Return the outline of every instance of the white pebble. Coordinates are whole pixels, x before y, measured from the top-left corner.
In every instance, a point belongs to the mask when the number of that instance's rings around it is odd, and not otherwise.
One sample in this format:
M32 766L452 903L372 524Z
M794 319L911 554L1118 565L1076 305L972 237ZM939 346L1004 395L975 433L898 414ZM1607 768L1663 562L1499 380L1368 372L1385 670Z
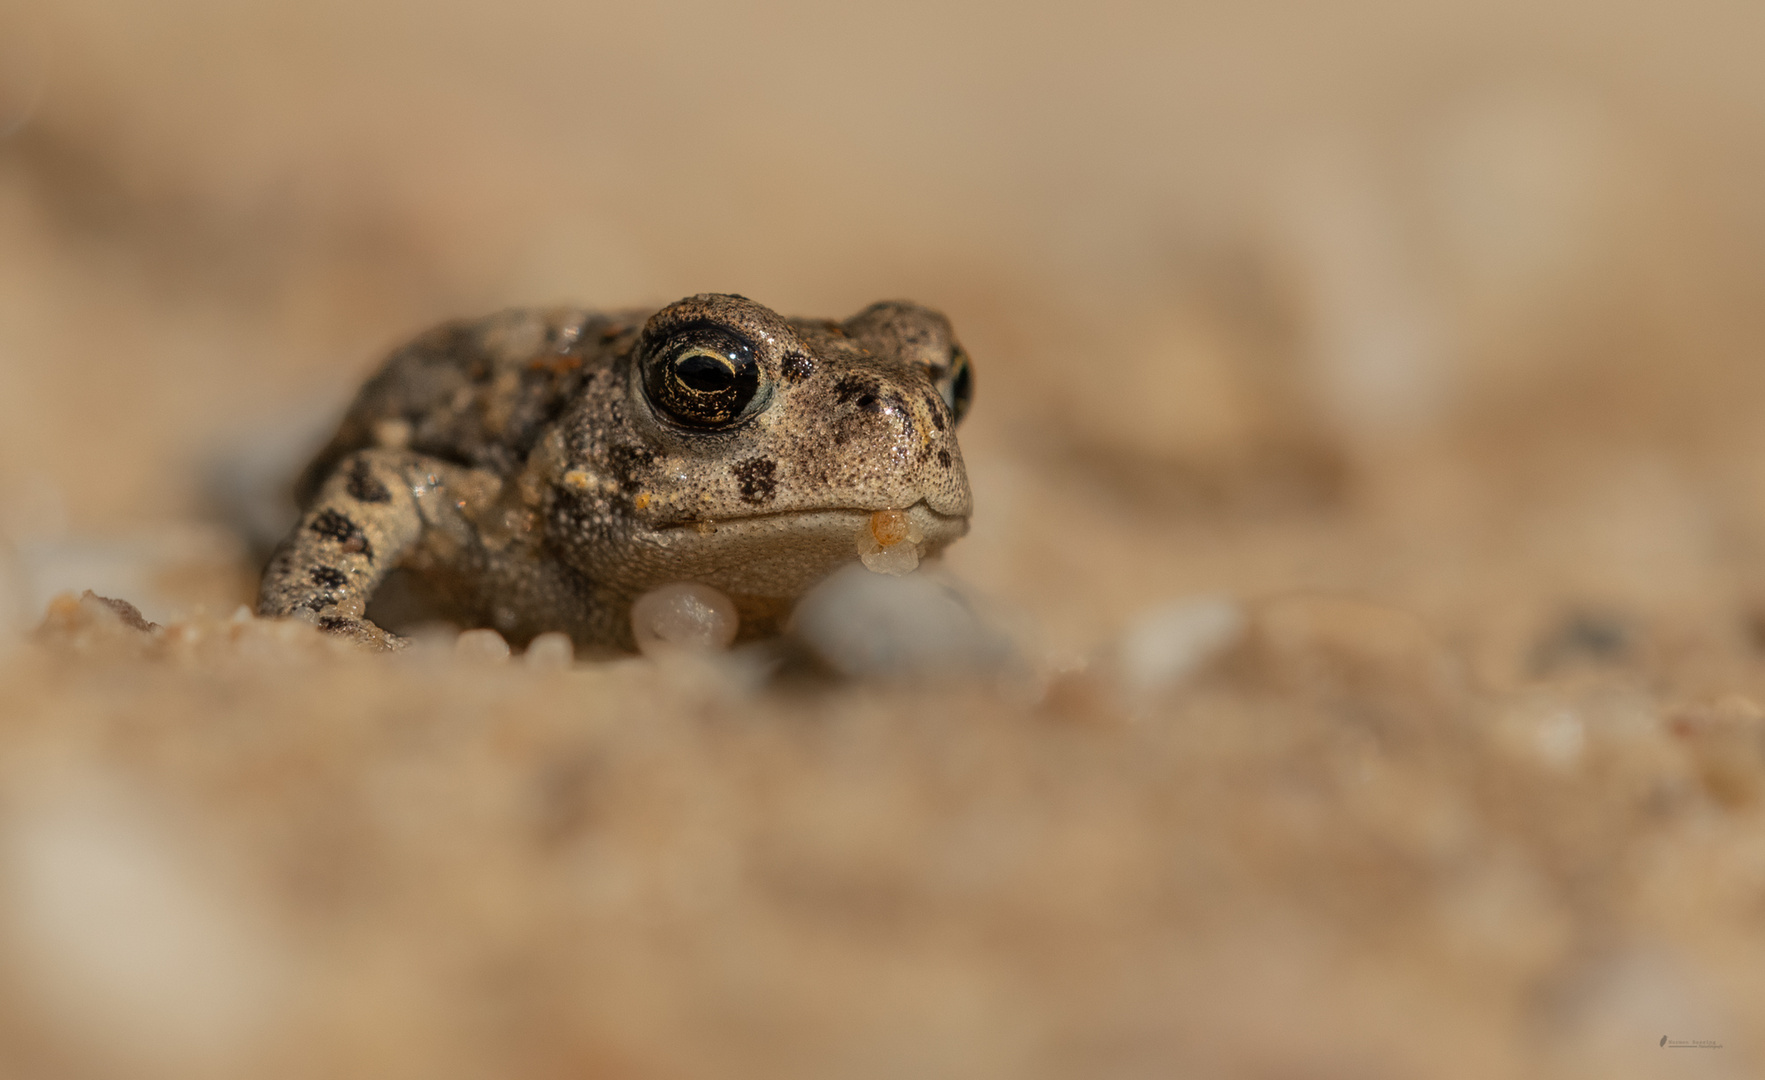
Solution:
M1150 694L1182 682L1242 638L1248 621L1238 602L1226 597L1196 597L1153 610L1132 623L1118 643L1116 658L1120 676L1127 689L1136 694Z
M1517 757L1554 771L1571 772L1581 765L1589 746L1590 736L1616 734L1622 739L1630 725L1620 712L1615 726L1604 716L1589 716L1552 695L1521 697L1510 705L1497 722L1495 733L1502 747ZM1613 702L1600 711L1610 713ZM1589 724L1590 720L1607 722Z
M874 512L855 536L855 546L863 565L873 572L902 577L916 569L919 562L919 545L924 539L923 533L906 512L894 509Z
M917 568L919 561L917 547L913 544L904 542L860 555L861 562L869 571L894 576L904 576Z
M463 631L454 643L455 654L461 657L478 661L500 662L506 660L511 653L507 643L496 630L487 628Z
M1580 762L1586 743L1586 731L1581 719L1572 711L1564 709L1550 714L1539 721L1534 732L1534 738L1537 754L1546 764L1559 769L1570 769Z
M570 667L574 659L574 648L572 639L562 632L547 632L537 636L527 646L523 659L527 667L539 670L562 670Z
M676 582L661 586L646 593L633 604L631 612L633 634L640 651L649 656L678 650L719 651L728 648L735 638L739 625L739 614L728 596L709 586L692 582Z
M964 598L940 577L923 574L901 577L885 576L849 565L810 590L800 601L792 617L791 634L829 667L846 676L916 677L945 675L995 667L1005 659L1009 646L979 620Z

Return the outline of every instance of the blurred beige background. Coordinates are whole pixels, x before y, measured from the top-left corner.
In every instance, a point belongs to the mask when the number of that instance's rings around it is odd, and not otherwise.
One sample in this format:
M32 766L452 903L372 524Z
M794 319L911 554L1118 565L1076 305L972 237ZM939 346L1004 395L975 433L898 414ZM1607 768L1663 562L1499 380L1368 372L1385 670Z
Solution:
M593 1040L561 1021L580 971L507 977L543 1019L486 1034L448 1019L478 1014L413 976L434 942L457 931L459 956L511 942L595 941L553 891L568 874L485 826L438 862L418 822L362 840L312 807L429 751L351 738L405 701L494 711L491 685L525 703L524 741L452 744L413 800L440 805L568 742L564 700L538 688L341 668L318 699L220 665L90 681L109 661L8 678L13 747L120 772L179 807L165 833L218 851L257 913L204 938L205 899L136 847L108 796L44 796L43 851L126 852L178 932L224 954L259 921L327 943L302 1000L379 1003L313 1006L290 1022L357 1075L693 1075L732 1052L731 1075L1372 1075L1657 1075L1660 1018L1723 1030L1732 1047L1673 1075L1741 1075L1757 1042L1761 640L1765 642L1765 200L1765 8L1744 3L1434 2L644 4L0 0L0 607L27 629L62 589L123 595L161 622L223 618L254 592L253 530L274 529L276 491L383 351L435 320L530 303L651 304L706 290L742 292L789 314L843 316L880 297L908 297L947 310L977 363L977 405L962 435L978 512L949 566L1022 624L1054 688L1034 703L1099 738L1081 750L977 689L908 706L891 697L749 703L755 742L705 750L698 691L608 680L596 692L670 716L658 773L727 801L631 856L635 867L742 864L759 833L852 802L854 882L920 882L914 851L966 828L930 791L943 752L1005 762L994 824L1065 810L1079 823L1036 877L1001 877L955 920L989 946L898 945L857 914L826 940L756 930L771 893L681 909L710 960L606 937L632 998L595 985ZM276 1058L217 1003L249 977L210 957L162 1046L139 984L183 961L151 950L127 972L0 984L56 1020L0 1022L0 1042L41 1075L193 1075ZM1262 644L1225 686L1177 691L1160 726L1126 727L1086 679L1158 604L1220 595L1248 605ZM323 751L290 742L289 780L234 793L220 717L262 710L290 730L335 707ZM857 724L878 764L851 792L826 779L841 754L756 718L794 709ZM778 1008L725 1042L689 1008L772 962ZM1173 900L1134 875L1167 846L1248 869ZM345 915L264 885L329 845L356 852L336 873ZM1471 718L1461 734L1342 735L1332 713ZM372 890L376 859L400 882L495 865L506 892ZM1020 938L986 936L999 911L1047 899ZM121 1016L120 1058L66 1049ZM625 918L649 904L640 888L596 901ZM608 760L645 759L607 720ZM897 927L946 927L909 898ZM902 714L970 720L895 733ZM860 884L816 903L865 912ZM644 822L657 795L609 795ZM845 834L814 834L817 858L848 850ZM1099 951L1084 961L1054 949L1069 934ZM1435 651L1464 681L1435 686ZM1185 778L1176 797L1146 760Z

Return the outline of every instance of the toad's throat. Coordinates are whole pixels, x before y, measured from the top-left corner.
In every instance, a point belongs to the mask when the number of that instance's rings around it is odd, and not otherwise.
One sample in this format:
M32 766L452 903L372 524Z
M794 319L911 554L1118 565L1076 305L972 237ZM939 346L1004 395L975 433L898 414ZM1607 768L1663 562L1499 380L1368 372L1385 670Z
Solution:
M676 580L694 580L717 588L732 596L796 597L845 562L855 561L862 553L860 540L871 536L874 511L866 509L817 509L766 513L753 516L679 523L632 538L652 553L645 571L655 584ZM918 502L901 515L909 521L915 556L932 556L968 532L968 518L941 515Z

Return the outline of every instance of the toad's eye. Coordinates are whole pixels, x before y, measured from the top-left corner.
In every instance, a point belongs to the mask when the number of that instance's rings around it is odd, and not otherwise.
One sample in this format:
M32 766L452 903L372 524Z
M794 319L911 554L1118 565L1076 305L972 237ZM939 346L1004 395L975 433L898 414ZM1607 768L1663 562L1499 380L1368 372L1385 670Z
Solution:
M761 374L751 341L722 327L703 326L686 329L670 337L644 361L644 388L651 403L672 420L689 427L716 429L733 426L759 410L761 404Z
M953 352L949 366L944 374L938 381L938 388L955 421L959 424L970 407L973 394L973 382L972 365L965 351L958 345Z

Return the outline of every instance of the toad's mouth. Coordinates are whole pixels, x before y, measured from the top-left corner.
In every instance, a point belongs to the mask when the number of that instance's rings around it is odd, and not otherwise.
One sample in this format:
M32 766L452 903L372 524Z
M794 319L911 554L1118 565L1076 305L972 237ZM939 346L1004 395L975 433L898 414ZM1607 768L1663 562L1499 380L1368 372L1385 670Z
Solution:
M864 508L820 508L814 509L775 511L737 516L679 521L657 526L657 532L709 535L729 530L739 530L744 532L841 533L855 536L859 530L867 527L876 509ZM949 515L933 510L922 500L902 510L924 535L926 544L940 546L967 534L969 518L965 515Z

